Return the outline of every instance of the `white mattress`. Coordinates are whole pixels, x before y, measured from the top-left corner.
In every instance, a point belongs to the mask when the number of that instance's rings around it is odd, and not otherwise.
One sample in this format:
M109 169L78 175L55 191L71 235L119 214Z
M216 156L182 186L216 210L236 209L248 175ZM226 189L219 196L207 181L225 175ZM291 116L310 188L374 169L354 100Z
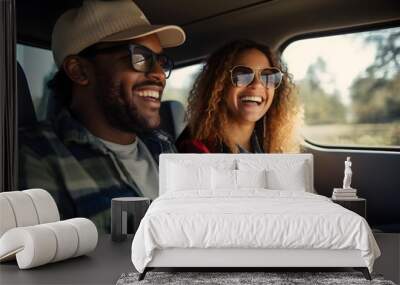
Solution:
M220 197L210 196L199 196L198 191L172 192L162 195L153 202L142 221L132 243L132 261L136 269L141 273L152 259L155 249L180 248L247 248L294 249L355 249L360 251L367 267L372 271L374 260L381 254L366 220L354 213L332 202L326 197L306 192L257 189L248 189L233 192L228 195L222 193Z

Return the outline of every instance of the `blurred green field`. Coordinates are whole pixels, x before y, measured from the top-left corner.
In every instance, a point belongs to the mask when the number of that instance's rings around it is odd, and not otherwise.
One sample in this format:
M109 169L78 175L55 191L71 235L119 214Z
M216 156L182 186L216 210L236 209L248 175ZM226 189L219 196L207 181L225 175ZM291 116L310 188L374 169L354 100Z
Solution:
M317 125L305 126L302 131L303 136L307 139L315 143L323 145L361 146L372 147L400 147L400 121L392 123L372 124L337 124Z

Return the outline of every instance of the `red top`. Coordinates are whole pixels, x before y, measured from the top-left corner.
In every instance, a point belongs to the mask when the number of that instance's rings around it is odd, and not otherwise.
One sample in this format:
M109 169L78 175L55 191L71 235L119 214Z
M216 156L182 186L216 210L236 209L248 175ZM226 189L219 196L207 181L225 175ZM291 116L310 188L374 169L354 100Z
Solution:
M211 152L208 146L203 142L199 140L197 140L188 139L180 142L177 146L179 152L184 153L211 153Z

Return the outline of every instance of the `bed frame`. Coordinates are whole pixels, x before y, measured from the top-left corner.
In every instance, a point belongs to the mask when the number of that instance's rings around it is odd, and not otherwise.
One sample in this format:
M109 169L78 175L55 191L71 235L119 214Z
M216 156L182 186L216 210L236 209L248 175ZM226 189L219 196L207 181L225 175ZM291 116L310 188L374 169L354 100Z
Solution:
M257 268L261 269L270 268L338 268L349 267L362 272L364 276L367 280L371 280L370 274L365 262L362 258L360 250L341 250L319 249L265 249L243 248L209 248L205 249L193 248L171 248L167 249L159 249L155 250L153 258L149 263L143 272L139 276L139 280L143 280L147 272L156 268L209 268L213 269L220 268L231 268L240 271ZM166 191L168 161L172 160L206 160L210 162L220 160L233 160L236 158L259 158L266 159L266 154L161 154L160 159L160 195ZM285 158L297 161L302 160L306 162L309 167L308 180L310 183L307 191L311 192L315 192L313 185L313 158L311 154L286 154ZM269 158L276 159L279 154L268 154Z
M372 279L359 250L336 250L314 249L242 249L234 248L218 249L212 248L208 249L180 248L170 248L172 249L155 250L153 259L139 276L139 280L143 280L147 272L157 268L231 268L240 271L246 271L246 269L263 268L326 268L349 267L362 272L367 281Z

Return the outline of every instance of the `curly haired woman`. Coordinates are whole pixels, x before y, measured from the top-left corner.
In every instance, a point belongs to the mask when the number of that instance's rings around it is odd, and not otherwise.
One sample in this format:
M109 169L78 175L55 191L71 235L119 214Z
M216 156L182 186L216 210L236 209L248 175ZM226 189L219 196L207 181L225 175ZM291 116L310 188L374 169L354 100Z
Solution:
M211 55L196 80L189 97L187 118L188 122L188 127L178 140L177 145L180 152L242 153L240 152L265 153L299 152L299 141L297 133L297 126L301 122L300 109L297 100L292 91L294 86L285 68L278 57L266 46L249 40L237 40L222 47Z

